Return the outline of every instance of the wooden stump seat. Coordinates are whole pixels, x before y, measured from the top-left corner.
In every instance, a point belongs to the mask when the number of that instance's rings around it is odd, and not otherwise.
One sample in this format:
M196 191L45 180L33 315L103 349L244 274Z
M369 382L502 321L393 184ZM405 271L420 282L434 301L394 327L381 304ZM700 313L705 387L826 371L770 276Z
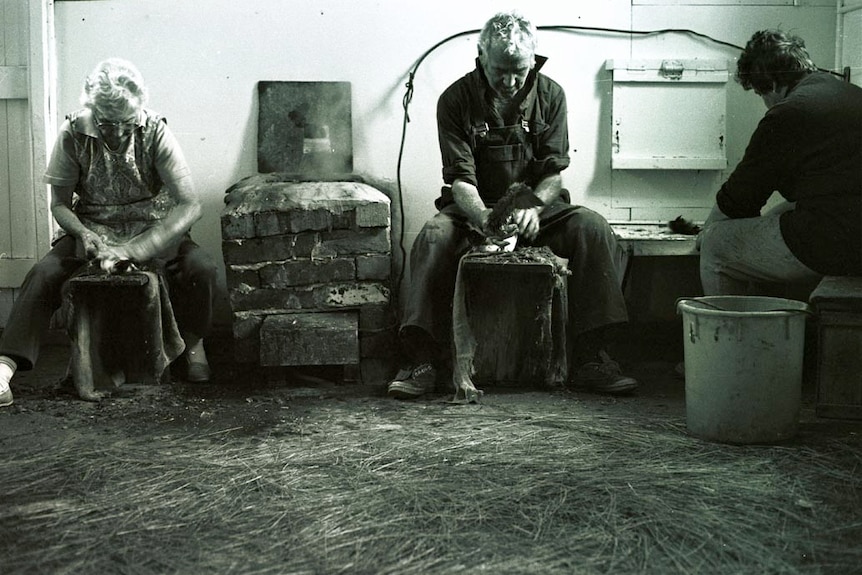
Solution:
M97 401L124 383L156 384L169 380L169 364L182 353L184 345L178 331L168 299L166 287L161 285L159 274L149 271L130 271L117 274L98 273L78 275L68 280L64 288L64 304L66 308L66 328L72 342L70 370L78 394L84 400Z

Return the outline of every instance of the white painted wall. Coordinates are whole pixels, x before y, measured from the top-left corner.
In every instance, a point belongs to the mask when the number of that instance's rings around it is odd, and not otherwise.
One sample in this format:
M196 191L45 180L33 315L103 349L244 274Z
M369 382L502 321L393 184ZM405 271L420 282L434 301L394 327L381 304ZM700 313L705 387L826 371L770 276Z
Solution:
M504 5L492 0L440 0L422 3L399 0L99 0L55 2L60 111L76 109L82 80L98 60L114 56L128 58L139 66L151 91L150 106L165 115L181 143L206 204L204 218L195 228L194 237L221 260L219 217L225 188L256 171L256 84L259 80L348 81L352 84L355 171L395 181L403 118L402 102L409 71L427 49L452 34L479 28L494 11L518 6L539 26L563 25L643 30L686 28L741 46L757 29L779 26L802 35L818 64L831 67L835 60L835 0L715 0L706 6L704 0L668 0L663 5L653 0L512 0ZM715 191L728 172L642 172L621 174L610 169L610 73L603 70L606 59L735 58L739 52L683 33L636 37L624 34L560 32L541 32L539 52L551 58L543 71L561 83L568 95L572 166L563 174L575 201L589 205L612 220L667 219L681 214L694 219L704 218ZM473 68L476 34L446 42L424 60L416 75L401 174L406 215L405 242L408 248L424 221L433 213L433 203L441 182L434 113L437 95L450 83ZM759 98L738 88L732 81L728 83L727 150L731 169L737 162L764 107ZM228 323L227 305L222 297L220 321ZM657 142L663 137L662 126L656 126Z

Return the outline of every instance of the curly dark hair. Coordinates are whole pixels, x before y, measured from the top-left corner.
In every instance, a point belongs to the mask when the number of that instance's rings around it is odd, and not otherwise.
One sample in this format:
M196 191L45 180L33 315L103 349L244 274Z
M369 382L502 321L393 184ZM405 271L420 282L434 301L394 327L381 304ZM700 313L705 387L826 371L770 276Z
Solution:
M806 49L804 41L800 37L775 29L757 31L747 43L737 62L736 81L746 90L752 89L758 94L770 92L775 86L782 87L794 86L804 76L817 70Z

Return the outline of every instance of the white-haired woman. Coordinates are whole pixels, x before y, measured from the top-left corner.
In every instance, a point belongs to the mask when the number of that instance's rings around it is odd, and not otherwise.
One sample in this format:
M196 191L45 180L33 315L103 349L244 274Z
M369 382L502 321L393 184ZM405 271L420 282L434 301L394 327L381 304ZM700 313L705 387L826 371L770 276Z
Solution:
M63 232L54 243L50 252L31 269L24 281L0 341L0 407L13 403L9 383L16 369L30 370L36 362L42 337L49 326L51 316L61 303L61 289L64 282L83 266L97 262L105 272L125 263L146 264L156 261L164 263L177 322L186 345L187 378L191 381L207 381L211 375L203 347L203 338L210 328L216 273L214 261L190 239L189 230L201 216L201 207L187 163L164 118L145 107L148 95L140 73L129 61L114 58L100 62L85 81L81 101L83 108L67 116L60 129L44 179L52 188L51 212Z

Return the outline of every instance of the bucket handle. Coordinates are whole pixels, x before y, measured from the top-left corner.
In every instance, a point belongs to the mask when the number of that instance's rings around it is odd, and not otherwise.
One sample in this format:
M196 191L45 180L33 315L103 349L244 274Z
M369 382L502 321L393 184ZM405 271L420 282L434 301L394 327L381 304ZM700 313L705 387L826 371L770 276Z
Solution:
M691 301L709 308L721 311L731 311L706 301L697 298L685 297L679 297L675 302L675 307L677 310L681 302ZM799 312L807 314L808 316L815 317L814 311L807 307L805 308L779 308L767 310L762 310L762 312Z

